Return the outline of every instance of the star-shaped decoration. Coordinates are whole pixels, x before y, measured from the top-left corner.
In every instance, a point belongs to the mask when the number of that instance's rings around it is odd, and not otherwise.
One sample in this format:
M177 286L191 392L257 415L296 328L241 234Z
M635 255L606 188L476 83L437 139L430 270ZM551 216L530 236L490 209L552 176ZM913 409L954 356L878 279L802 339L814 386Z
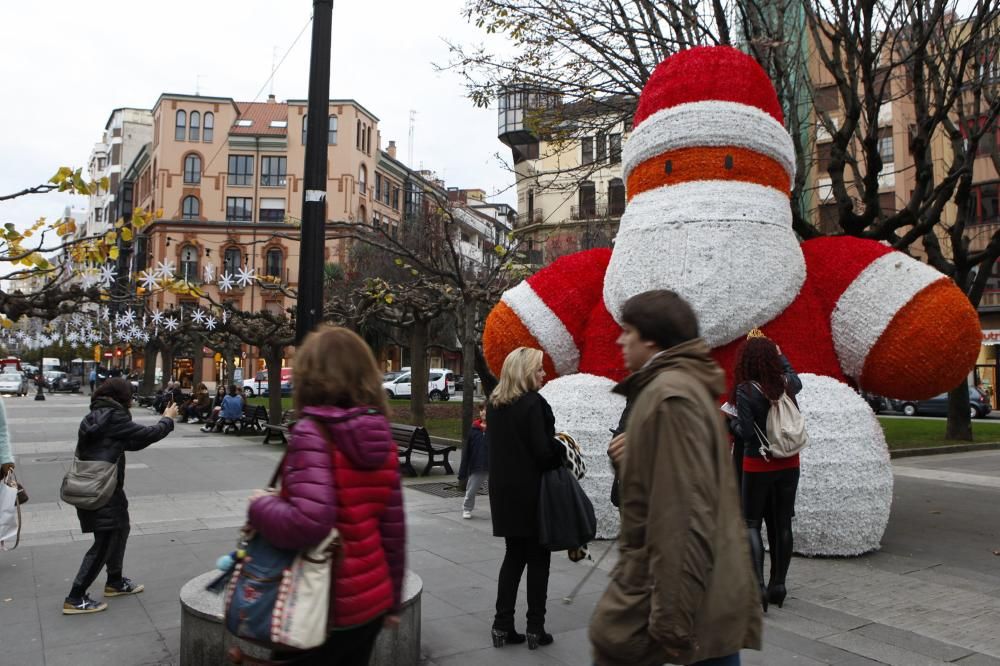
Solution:
M76 331L70 331L67 336L66 335L67 339L70 343L75 343L78 341L79 337Z
M229 272L224 272L221 276L218 285L219 290L223 292L227 292L234 288L234 284L233 277Z
M138 326L134 325L129 328L129 333L133 339L138 339L142 332Z
M215 276L215 267L211 264L206 264L203 269L204 282L208 283L213 281Z
M154 325L160 325L164 317L163 313L157 309L152 309L151 319Z
M140 274L139 281L142 287L147 291L154 291L158 286L158 273L155 271L152 272L148 271L144 271Z
M176 267L173 261L169 259L166 259L157 263L156 274L163 279L171 279L176 271Z
M131 329L124 329L119 331L119 336L122 341L127 342L131 342L132 338Z
M92 271L88 271L81 274L81 283L84 289L89 289L93 287L98 282L98 278Z
M247 287L256 279L255 270L251 267L242 267L237 270L235 277L236 283L241 287Z
M193 321L200 324L202 323L205 317L205 313L199 308L196 308L190 316Z
M130 323L135 323L137 318L135 311L130 309L126 311L123 315L123 320L127 321Z
M211 315L206 317L204 322L205 328L209 330L215 330L217 325L217 321L215 317Z
M171 316L164 319L164 325L167 330L172 331L176 330L179 325L179 321L175 317Z
M101 317L105 320L110 320L110 309L109 307L105 305L106 306L101 306Z
M117 270L113 265L107 264L100 267L98 280L104 288L110 287L115 280L117 275Z

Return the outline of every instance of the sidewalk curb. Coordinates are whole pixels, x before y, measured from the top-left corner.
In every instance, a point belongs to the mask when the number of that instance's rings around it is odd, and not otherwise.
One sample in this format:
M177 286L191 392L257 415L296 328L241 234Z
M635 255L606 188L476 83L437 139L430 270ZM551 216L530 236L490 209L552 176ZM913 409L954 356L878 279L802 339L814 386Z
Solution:
M995 450L1000 450L1000 442L986 442L982 443L976 443L952 445L935 447L918 448L891 450L890 455L891 459L930 455L937 455L955 453Z

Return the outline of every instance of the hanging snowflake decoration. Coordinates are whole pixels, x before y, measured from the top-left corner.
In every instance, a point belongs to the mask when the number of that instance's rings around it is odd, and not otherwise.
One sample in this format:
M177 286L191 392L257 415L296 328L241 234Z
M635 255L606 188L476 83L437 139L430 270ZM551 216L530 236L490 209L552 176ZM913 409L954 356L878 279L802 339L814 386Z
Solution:
M208 283L213 281L215 276L215 267L211 264L206 264L203 269L204 282Z
M86 271L81 274L81 284L84 289L89 289L96 285L98 281L97 276L91 271Z
M224 308L221 314L221 318L222 324L227 324L228 314L227 312Z
M76 331L70 331L66 337L67 341L70 343L75 343L78 341L79 337Z
M102 265L99 270L99 277L98 279L102 286L106 288L110 287L115 280L117 275L117 269L111 265Z
M200 308L196 308L190 316L192 320L196 323L201 324L205 318L205 314Z
M234 284L233 277L230 273L226 272L221 275L218 285L219 290L223 292L227 292L234 288Z
M241 287L247 287L256 279L255 270L251 267L242 267L237 270L235 277L236 283Z
M106 306L101 306L101 317L105 320L110 320L110 309L109 307L105 305Z
M205 318L204 325L207 330L215 330L217 325L217 321L215 317L210 315Z
M166 259L157 263L157 267L155 272L161 279L171 279L176 271L176 267L173 261L169 259Z
M123 315L123 319L131 323L135 323L137 319L137 315L136 315L135 311L130 309L126 311Z
M152 272L148 271L143 271L138 278L141 285L147 292L155 290L158 286L158 273L155 271Z
M159 326L162 322L164 317L163 313L157 309L152 309L151 320L155 326Z
M129 328L129 333L133 339L139 339L142 332L138 326L134 325Z
M175 317L171 316L164 319L164 325L167 330L171 331L175 331L179 325L179 321Z
M140 337L143 342L147 342L149 341L151 336L150 335L147 331L142 331L140 335Z
M132 336L130 329L123 329L118 332L118 337L124 342L131 342Z

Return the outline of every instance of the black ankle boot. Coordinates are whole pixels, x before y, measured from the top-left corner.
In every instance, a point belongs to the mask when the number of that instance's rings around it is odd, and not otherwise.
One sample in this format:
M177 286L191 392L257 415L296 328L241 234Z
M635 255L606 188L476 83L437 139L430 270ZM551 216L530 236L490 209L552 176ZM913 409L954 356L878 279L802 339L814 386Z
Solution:
M540 646L546 646L552 644L554 640L553 636L543 630L536 632L528 631L526 634L529 650L537 649Z
M501 630L494 627L491 632L493 645L496 648L500 648L507 644L523 644L526 640L525 634L519 634L513 630Z
M777 605L778 608L782 608L787 592L786 588L784 583L776 583L772 581L768 584L767 593L767 600L772 604Z

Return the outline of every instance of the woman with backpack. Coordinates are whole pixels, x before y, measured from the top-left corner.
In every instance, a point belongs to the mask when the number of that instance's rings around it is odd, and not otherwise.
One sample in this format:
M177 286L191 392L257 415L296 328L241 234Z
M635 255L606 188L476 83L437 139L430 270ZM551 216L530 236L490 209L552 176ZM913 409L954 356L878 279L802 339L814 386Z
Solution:
M735 362L735 376L730 403L736 406L736 416L732 424L736 449L742 448L742 504L749 537L754 568L760 584L762 605L766 612L769 602L782 607L786 594L785 580L792 553L793 539L791 525L799 476L799 454L781 458L770 450L767 425L769 411L786 393L791 399L801 390L802 384L793 368L775 343L755 330L748 337ZM767 523L774 528L768 530L771 562L771 576L765 590L763 575L763 547L761 528L766 513Z

